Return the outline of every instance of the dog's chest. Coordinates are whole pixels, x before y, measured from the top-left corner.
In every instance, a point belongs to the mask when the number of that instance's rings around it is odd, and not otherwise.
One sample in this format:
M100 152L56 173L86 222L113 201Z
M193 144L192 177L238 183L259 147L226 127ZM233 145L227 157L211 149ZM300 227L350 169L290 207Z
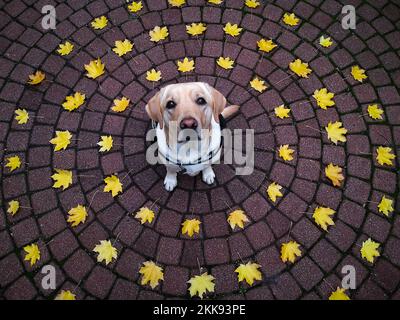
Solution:
M198 174L207 167L211 166L210 165L210 163L206 163L208 164L199 164L185 165L183 164L179 166L173 165L167 165L170 166L174 166L174 167L179 173L186 174L190 176L195 176Z

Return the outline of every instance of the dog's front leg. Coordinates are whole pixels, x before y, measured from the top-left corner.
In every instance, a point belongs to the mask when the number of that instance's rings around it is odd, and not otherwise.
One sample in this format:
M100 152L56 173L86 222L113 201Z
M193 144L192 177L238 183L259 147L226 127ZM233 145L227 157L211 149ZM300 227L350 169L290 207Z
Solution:
M215 175L215 174L211 166L211 165L203 170L202 171L202 179L206 184L210 185L214 183Z
M167 166L166 170L168 171L164 180L164 185L166 190L169 191L173 191L174 189L177 185L177 170L174 168L169 167Z

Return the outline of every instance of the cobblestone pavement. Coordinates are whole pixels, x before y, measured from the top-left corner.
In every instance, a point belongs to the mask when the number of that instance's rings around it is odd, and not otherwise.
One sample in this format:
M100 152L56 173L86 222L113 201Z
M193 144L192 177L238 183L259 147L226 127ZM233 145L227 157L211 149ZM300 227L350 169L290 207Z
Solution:
M400 232L398 170L400 151L400 4L396 1L276 0L255 9L244 8L242 0L226 0L220 5L212 5L200 0L189 0L182 8L171 8L166 1L143 1L145 7L136 15L128 12L126 2L121 0L72 1L0 0L0 155L1 159L0 260L0 299L53 299L62 289L74 291L78 299L120 299L189 298L187 280L199 272L198 264L215 277L215 291L208 299L327 299L341 282L343 265L355 266L357 288L347 292L352 299L400 299ZM172 82L206 81L222 92L230 103L241 105L240 112L227 123L229 128L253 128L255 132L255 170L251 176L235 176L233 165L215 165L216 183L208 187L197 177L180 176L177 188L170 194L163 189L164 168L146 163L144 135L151 125L143 107L161 85ZM140 284L139 268L146 259L156 261L164 270L164 281L154 289ZM251 287L238 281L234 270L242 260L259 262L264 278ZM306 212L312 212L317 204L335 209L334 225L324 232ZM110 238L118 250L118 258L107 266L96 261L95 244ZM330 121L341 121L348 130L346 143L335 145L320 130ZM280 260L280 245L288 239L295 240L301 245L302 255L293 265ZM357 6L357 30L344 30L340 24L342 2ZM335 93L336 106L322 111L312 98L313 91L323 87ZM73 184L65 190L52 188L54 167L73 170ZM90 206L88 220L74 229L66 220L68 211L79 204ZM41 9L44 4L54 4L58 22L55 31L44 31L41 26ZM361 258L360 246L368 237L380 243L380 256L372 264ZM74 139L66 150L55 152L49 142L57 130L70 130ZM56 267L58 288L46 290L41 287L41 267L47 263ZM243 229L232 231L226 220L228 212L241 207L250 219ZM83 65L98 57L106 64L106 74L95 80L85 77ZM397 155L394 166L381 166L375 161L376 146L391 146ZM341 187L334 187L322 171L331 162L344 168L345 180ZM123 180L123 193L114 198L104 191L104 177L115 173ZM74 90L86 94L86 104L73 112L65 111L60 105ZM312 72L308 79L290 76L288 64L296 58L308 62ZM181 235L181 222L190 216L201 220L200 233L191 238ZM23 246L38 242L42 258L32 267L25 260ZM142 225L133 215L141 206L152 206L156 213L155 221ZM127 38L134 42L134 51L120 58L111 49L116 41ZM169 38L159 43L150 42L148 32L157 25L169 27ZM284 196L273 204L266 195L266 188L273 180L283 186ZM187 56L195 60L195 73L183 75L177 71L176 61ZM207 31L197 39L186 34L186 24L200 21L207 24ZM286 163L273 152L282 144L289 144L295 151L295 160ZM377 204L383 195L395 201L395 211L387 217L378 211ZM99 153L97 143L103 134L113 135L115 144L111 152ZM123 96L131 99L131 106L121 114L110 110L114 99ZM385 109L383 120L372 120L365 112L370 103L376 103ZM257 41L263 37L272 39L279 47L263 55L257 49ZM214 64L218 56L229 56L236 61L233 70L223 71ZM226 38L222 29L226 22L238 23L243 30L239 36ZM16 107L28 109L31 117L27 124L18 125L13 115ZM46 73L46 80L38 86L27 86L28 75L37 70ZM250 89L249 82L256 75L265 80L268 87L262 94ZM360 84L349 75L354 64L366 69L367 79ZM273 115L273 109L282 104L291 107L291 117L282 121ZM66 39L75 44L75 50L68 56L60 56L55 49ZM22 167L12 172L4 167L5 159L14 155L21 157ZM289 27L282 23L284 12L294 12L300 19L299 26ZM90 21L105 14L110 22L104 30L92 30ZM162 81L153 85L144 78L151 67L162 71ZM18 200L22 207L14 217L6 212L10 200ZM321 34L330 36L335 44L323 49L318 43Z

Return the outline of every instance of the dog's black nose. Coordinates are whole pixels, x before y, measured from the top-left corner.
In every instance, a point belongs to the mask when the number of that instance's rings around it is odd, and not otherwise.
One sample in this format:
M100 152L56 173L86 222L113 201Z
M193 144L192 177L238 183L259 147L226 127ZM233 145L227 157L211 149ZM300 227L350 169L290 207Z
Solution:
M197 121L193 118L189 117L184 119L180 122L180 128L183 129L196 129L198 125Z

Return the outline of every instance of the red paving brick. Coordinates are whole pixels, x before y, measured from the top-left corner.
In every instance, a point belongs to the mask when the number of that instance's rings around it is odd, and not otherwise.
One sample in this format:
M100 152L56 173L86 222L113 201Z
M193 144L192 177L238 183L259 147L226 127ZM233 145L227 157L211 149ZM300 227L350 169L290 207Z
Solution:
M144 7L139 15L129 13L123 1L94 1L84 6L80 1L65 1L56 7L58 24L56 30L44 32L36 21L41 17L40 10L28 0L8 2L2 9L0 75L0 158L3 164L8 156L19 155L23 166L11 173L3 165L1 170L0 249L0 299L52 299L61 290L73 290L79 299L142 299L189 298L187 282L191 276L207 271L215 277L215 291L209 298L244 299L328 299L333 287L340 286L341 267L352 264L356 270L357 289L348 291L352 299L400 299L400 220L396 214L400 209L398 157L392 167L378 164L375 157L378 146L390 146L400 158L400 112L399 4L393 0L365 2L357 8L357 29L350 31L342 29L336 17L342 6L334 1L270 1L253 10L243 9L243 1L226 0L220 7L201 1L190 1L181 8L171 8L165 0L142 0ZM255 170L251 176L236 176L232 166L215 165L216 183L208 187L197 177L179 177L178 187L170 194L163 189L164 167L150 165L145 161L146 144L144 137L151 124L143 107L162 84L187 81L206 81L222 92L230 103L241 105L241 111L227 123L230 129L255 129ZM164 269L164 281L155 290L141 284L140 266L151 259ZM247 261L259 262L264 277L252 286L237 281L236 266ZM106 266L97 262L93 247L101 241L110 239L118 249L118 260ZM347 143L331 144L321 128L331 121L341 121L348 130ZM337 211L333 217L335 224L326 232L316 225L310 213L317 206L327 206ZM280 258L280 244L290 239L301 244L302 256L293 264L283 264ZM380 257L372 264L362 259L359 251L361 243L369 237L380 243ZM311 96L315 90L325 86L335 95L336 106L327 110L318 108ZM73 185L64 190L51 188L54 168L74 170ZM69 209L79 204L90 206L87 222L73 229L66 220ZM54 152L49 142L57 130L70 130L74 140L65 151ZM112 173L123 179L123 193L114 198L102 191L104 177ZM45 264L55 265L57 277L57 290L46 290L41 287L42 276L38 270ZM59 108L66 96L76 91L86 93L85 105L72 113ZM307 62L313 71L307 79L291 77L287 66L295 57ZM84 76L83 65L99 57L106 65L106 73L95 81ZM228 212L240 208L244 209L249 219L244 228L232 230L226 220ZM329 162L342 167L345 179L340 187L334 187L323 172ZM131 39L135 44L133 52L120 58L110 50L115 40ZM41 260L33 267L25 260L23 246L37 242L42 252ZM192 238L181 234L182 221L194 217L201 221L200 232ZM143 206L152 206L156 214L154 222L141 225L132 215ZM169 27L169 38L159 43L151 42L147 34L156 24ZM378 211L377 204L384 195L395 200L396 212L387 217ZM177 72L176 61L185 57L194 58L196 69L187 76ZM205 34L196 38L189 38L185 24L202 21L208 25ZM273 180L283 186L283 197L272 203L266 195L266 188ZM99 154L97 143L101 135L113 135L115 145L110 153ZM267 55L257 51L257 42L261 37L271 38L279 46ZM131 99L131 106L120 114L110 111L113 101L123 95ZM285 162L272 151L287 143L295 151L293 161ZM357 64L366 70L368 77L362 84L349 77L350 67ZM27 86L26 79L35 70L45 71L47 80L38 86ZM237 23L244 29L238 37L225 37L222 28L226 22ZM252 90L247 83L257 75L267 81L268 88L263 94ZM230 72L214 66L219 55L235 58L235 66ZM376 103L384 109L382 122L366 116L368 104ZM15 108L26 108L32 116L27 124L18 125L14 119ZM60 56L54 50L67 39L77 46L69 56ZM281 21L283 13L293 11L300 19L299 26L287 27ZM282 104L291 107L291 118L282 120L273 116L273 109ZM108 16L109 24L104 30L92 30L90 22L101 14ZM152 68L162 71L162 82L153 85L146 80L146 71ZM7 202L18 199L23 207L15 217L7 214ZM333 46L323 49L317 42L320 35L332 36Z

